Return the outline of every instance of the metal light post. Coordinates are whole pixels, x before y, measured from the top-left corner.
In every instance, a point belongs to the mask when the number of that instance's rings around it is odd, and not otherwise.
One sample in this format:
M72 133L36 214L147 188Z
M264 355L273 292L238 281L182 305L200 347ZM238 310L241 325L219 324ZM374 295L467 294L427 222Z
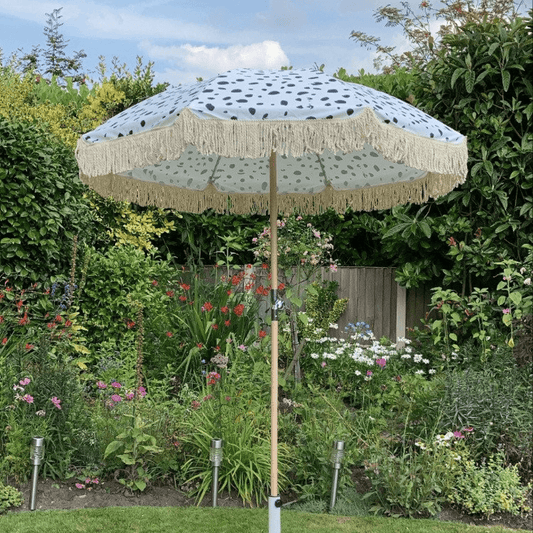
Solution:
M223 456L223 443L222 439L212 439L211 443L210 456L210 460L213 466L212 498L212 506L215 507L217 506L218 485L218 469L222 462Z
M333 448L331 453L330 460L333 465L333 480L331 494L330 507L330 511L334 508L336 497L338 482L339 471L341 467L344 454L344 441L334 441Z
M30 510L34 511L36 507L37 486L39 465L44 457L44 437L33 437L30 452L30 458L32 462L33 467L32 478L32 483L30 501Z

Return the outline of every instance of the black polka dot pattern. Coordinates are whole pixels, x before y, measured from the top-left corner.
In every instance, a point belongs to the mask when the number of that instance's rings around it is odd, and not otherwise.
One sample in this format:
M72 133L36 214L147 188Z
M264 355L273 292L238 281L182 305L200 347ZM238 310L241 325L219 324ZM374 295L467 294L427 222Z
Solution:
M463 136L414 107L389 95L364 86L341 81L314 69L296 69L288 71L244 69L236 69L202 82L173 87L126 110L82 138L93 143L129 135L172 124L184 108L189 108L197 117L240 120L306 120L353 117L369 106L382 121L424 137L455 143L462 142Z
M393 97L366 87L340 81L314 69L280 71L236 69L202 82L171 88L126 110L84 137L87 142L98 143L172 125L186 107L200 119L215 119L227 121L324 121L354 118L366 108L371 108L378 119L392 128L399 128L425 138L456 144L463 142L462 136L414 107ZM327 151L321 154L305 154L300 157L278 156L278 190L279 194L294 193L310 194L322 192L328 185L340 191L415 180L423 176L426 172L385 160L375 148L367 144L361 151L345 154L337 154ZM267 193L269 188L269 172L267 159L222 158L216 155L203 155L190 145L178 160L164 162L123 173L139 180L202 192L211 183L222 193Z

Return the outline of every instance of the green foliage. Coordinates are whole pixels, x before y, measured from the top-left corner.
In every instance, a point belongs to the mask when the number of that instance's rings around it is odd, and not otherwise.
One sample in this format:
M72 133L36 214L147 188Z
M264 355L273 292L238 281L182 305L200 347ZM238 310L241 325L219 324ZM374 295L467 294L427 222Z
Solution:
M334 77L346 82L355 83L369 87L396 97L396 98L413 103L412 89L416 83L416 74L405 68L398 69L391 73L377 74L366 74L362 68L357 75L348 75L344 68L340 68L334 75Z
M418 104L428 113L468 136L470 176L463 186L437 202L437 210L451 219L446 224L436 219L438 233L464 243L463 248L475 246L480 252L470 249L470 256L455 251L454 261L448 280L463 284L463 292L468 280L471 288L476 282L490 287L491 270L495 268L494 256L520 260L523 244L531 244L533 199L530 192L533 187L533 135L531 128L533 85L525 74L533 68L532 62L533 38L531 34L531 17L506 22L501 20L465 25L460 33L447 36L443 41L444 49L420 76L415 93ZM453 233L448 230L453 219L459 220L463 217L467 224ZM485 254L484 248L491 248Z
M79 305L88 329L88 339L101 341L103 336L109 339L121 339L128 330L128 322L137 320L136 301L145 309L145 316L158 310L163 298L156 286L158 282L163 284L173 273L173 269L167 261L157 260L153 254L147 254L130 246L108 248L106 252L97 252L93 249L86 250L84 254L91 254L87 267L86 279Z
M33 98L37 104L43 104L47 102L53 105L61 105L72 110L72 114L75 115L86 105L89 96L94 96L96 87L89 89L86 84L80 83L76 89L72 78L68 77L65 85L59 85L57 76L53 76L49 82L37 75L35 78L35 83L30 98Z
M109 84L117 91L123 95L123 99L117 102L110 110L110 116L113 116L138 103L145 99L162 92L167 88L168 83L160 83L153 87L155 74L153 70L154 63L150 62L144 67L142 57L138 56L135 68L132 74L125 64L119 64L117 57L113 58L112 64L113 66L111 75L107 77L107 69L104 56L100 56L99 70L102 86Z
M219 472L219 490L235 490L243 502L251 505L262 503L267 497L270 481L270 445L267 432L269 413L267 403L255 401L247 394L243 395L234 389L222 389L220 394L222 405L214 399L205 397L202 404L197 401L184 425L185 435L181 438L184 445L184 459L183 472L187 486L197 482L197 487L194 491L200 503L212 486L212 465L209 459L211 439L222 437L224 444L223 450L224 456ZM288 447L280 441L278 458L279 464L279 488L283 491L288 484L287 471L290 458ZM220 426L221 408L225 422L221 430Z
M483 461L481 465L476 465L474 461L465 458L460 464L460 473L456 479L454 488L448 496L448 500L458 505L471 514L482 514L486 516L499 512L507 512L513 515L517 515L531 510L527 503L527 496L531 489L531 483L526 486L522 486L516 466L506 466L504 456L500 453L489 457L487 461Z
M300 330L300 335L304 338L309 338L315 340L328 332L331 324L336 324L339 319L346 309L348 302L348 298L339 299L337 295L338 286L338 282L327 281L323 281L321 286L319 282L313 282L307 289L307 297L305 301L306 309L304 323ZM302 313L298 318L302 319Z
M45 280L51 271L57 276L66 274L71 255L73 236L80 234L91 238L91 217L86 203L82 196L84 188L77 177L77 166L73 155L69 149L55 141L53 137L38 127L27 123L8 121L0 117L0 224L1 232L0 263L5 276L26 277L34 281Z
M0 481L0 514L4 513L7 510L12 507L20 507L24 501L22 494L19 490L14 487L9 485L5 485Z
M526 461L530 461L531 436L533 432L533 395L530 385L530 377L526 369L513 368L508 360L502 368L487 369L479 371L471 370L451 372L446 376L444 394L436 402L440 411L440 427L458 429L469 426L474 428L472 435L472 452L475 459L488 455L499 448L516 461L517 456ZM524 470L531 468L525 463Z
M132 491L138 490L143 492L151 478L147 467L151 456L163 452L162 448L156 445L156 438L145 430L152 425L144 420L142 414L134 409L133 415L123 414L122 416L132 419L132 424L128 426L126 430L118 435L107 447L104 454L104 459L113 453L124 464L121 470L125 473L127 477L120 477L119 482L124 485Z

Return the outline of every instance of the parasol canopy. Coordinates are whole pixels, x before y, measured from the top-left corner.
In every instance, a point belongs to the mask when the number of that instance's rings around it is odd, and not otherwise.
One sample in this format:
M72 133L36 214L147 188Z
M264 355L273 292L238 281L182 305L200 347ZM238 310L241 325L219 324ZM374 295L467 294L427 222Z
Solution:
M339 211L383 209L406 203L421 203L448 192L465 181L467 173L467 146L465 137L407 103L373 89L341 81L316 69L274 70L236 69L198 83L171 88L124 111L79 140L76 153L81 180L100 194L135 203L192 212L201 212L208 208L237 213L270 212L272 296L271 409L271 496L269 500L269 533L278 533L280 529L277 452L278 368L278 312L280 305L277 295L277 211L317 213L331 207Z
M77 152L81 180L101 194L136 203L198 213L208 208L237 213L264 212L269 206L269 157L273 150L278 156L277 192L279 211L289 212L294 209L315 214L329 207L344 212L349 205L355 210L383 209L406 203L421 203L448 192L466 179L467 150L465 137L407 103L374 89L342 81L314 69L287 70L283 71L236 69L198 83L173 87L124 111L79 140Z

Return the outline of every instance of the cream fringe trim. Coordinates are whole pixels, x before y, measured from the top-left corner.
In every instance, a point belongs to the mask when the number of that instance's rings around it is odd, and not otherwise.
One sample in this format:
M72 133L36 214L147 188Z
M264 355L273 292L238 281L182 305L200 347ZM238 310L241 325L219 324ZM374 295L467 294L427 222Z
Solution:
M202 191L194 191L171 186L167 186L118 175L106 175L91 179L81 173L81 179L103 197L112 197L116 200L128 201L141 205L152 205L157 207L173 209L182 212L200 213L209 208L219 213L230 212L235 214L264 213L269 210L269 194L228 194L220 192L211 184ZM317 214L331 208L344 213L349 206L356 211L366 211L384 209L408 203L420 204L447 193L460 183L456 176L433 174L429 173L417 180L396 183L347 191L338 191L329 186L322 193L312 194L281 194L277 196L278 212L288 214L295 212L300 213Z
M391 125L382 123L368 107L352 118L294 121L246 121L197 118L189 109L184 109L172 126L98 143L89 143L79 138L76 154L82 180L102 195L146 205L150 204L186 211L199 212L210 207L220 212L228 210L237 213L266 210L269 201L264 195L228 195L217 191L210 185L203 191L192 191L137 181L116 175L135 168L141 168L167 160L178 159L189 145L194 145L201 154L215 154L225 157L260 158L268 157L273 149L278 155L290 155L297 157L310 152L319 154L326 150L347 153L362 149L365 143L372 145L385 159L429 172L424 178L410 182L393 184L351 191L336 191L329 187L321 193L315 195L291 194L279 196L280 211L292 211L295 207L314 214L330 206L343 211L349 204L356 210L384 209L400 203L421 203L429 198L444 194L465 181L467 173L467 149L466 138L458 145L421 137Z

